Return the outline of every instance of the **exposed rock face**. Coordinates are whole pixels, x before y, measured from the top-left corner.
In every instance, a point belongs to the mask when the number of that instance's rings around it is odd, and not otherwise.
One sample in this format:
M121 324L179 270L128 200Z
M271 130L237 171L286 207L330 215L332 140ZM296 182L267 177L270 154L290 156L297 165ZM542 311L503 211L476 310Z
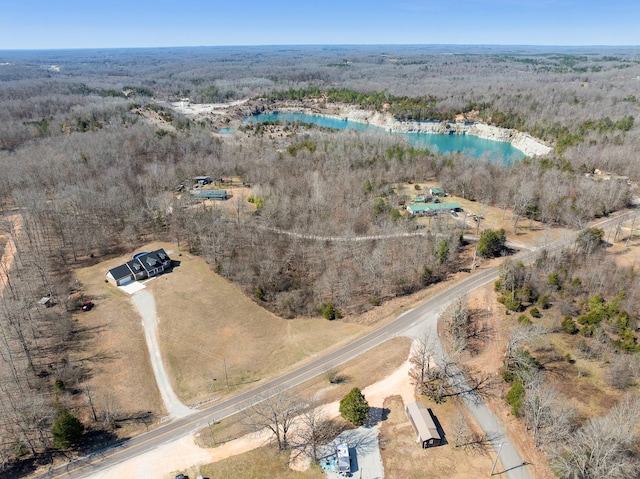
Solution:
M395 119L389 114L358 109L351 106L342 105L337 107L333 112L320 111L316 108L310 108L290 106L276 109L282 111L302 111L340 119L369 124L381 127L391 132L410 133L459 134L467 134L490 140L508 142L528 156L542 156L551 152L552 148L539 140L526 133L518 132L517 130L501 128L477 122L471 122L457 121L453 122L425 121L402 122Z
M394 119L391 115L352 109L339 117L353 121L367 123L382 127L392 132L413 133L460 134L469 134L485 139L497 141L508 142L528 156L539 156L547 154L553 149L526 133L519 132L513 129L500 128L482 123L425 121L419 122L402 122Z

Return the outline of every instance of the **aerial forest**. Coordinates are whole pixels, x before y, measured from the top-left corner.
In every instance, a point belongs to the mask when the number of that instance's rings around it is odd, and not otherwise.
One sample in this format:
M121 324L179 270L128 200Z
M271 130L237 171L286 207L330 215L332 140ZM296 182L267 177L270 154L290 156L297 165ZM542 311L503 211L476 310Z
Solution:
M0 52L0 254L12 250L12 264L0 263L0 471L21 462L26 470L70 449L82 448L83 421L90 431L109 431L109 407L94 408L92 392L82 388L82 378L92 372L67 361L71 339L80 335L74 316L81 287L72 271L131 251L151 241L169 241L207 260L213 271L231 281L262 306L289 321L304 315L335 319L365 312L392 298L412 294L470 266L472 251L458 222L435 221L427 229L405 212L409 198L397 185L436 182L453 195L509 211L514 228L528 219L553 227L582 230L592 221L631 206L635 193L633 184L640 176L638 111L640 107L640 61L633 49L502 49L476 47L443 48L414 46L251 47ZM526 270L510 263L518 289L535 283L537 293L513 307L513 313L545 296L569 318L559 328L581 337L580 354L597 356L617 347L632 356L640 351L633 337L637 310L638 285L632 270L619 271L605 259L599 274L589 270L588 261L604 254L599 246L545 258ZM528 133L553 149L543 157L527 157L507 165L463 152L447 154L411 147L403 138L387 134L299 125L243 124L244 117L283 106L313 108L332 104L385 113L398 120L475 121ZM209 205L177 190L198 175L242 183L242 192L222 204ZM223 114L194 119L171 106L187 97L192 104L229 104ZM65 308L45 309L38 302L49 296ZM610 180L595 181L595 170L609 172ZM542 387L539 380L527 379L525 386ZM218 133L232 125L234 134ZM624 379L626 391L633 379Z

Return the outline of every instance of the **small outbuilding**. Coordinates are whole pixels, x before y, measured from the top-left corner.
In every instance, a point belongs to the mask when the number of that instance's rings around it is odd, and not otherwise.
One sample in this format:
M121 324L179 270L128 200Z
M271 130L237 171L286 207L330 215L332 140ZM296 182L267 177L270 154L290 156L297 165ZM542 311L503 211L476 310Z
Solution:
M442 197L448 196L447 195L445 191L446 190L437 187L433 187L429 190L431 196Z
M442 440L430 411L422 404L418 402L413 402L406 405L406 414L414 429L417 435L417 442L421 443L423 449L440 445Z
M40 305L46 307L44 308L48 308L54 305L53 298L50 296L46 296L42 298L37 302L40 304Z
M207 176L197 176L193 178L194 185L195 184L202 186L207 185L212 183L211 177Z

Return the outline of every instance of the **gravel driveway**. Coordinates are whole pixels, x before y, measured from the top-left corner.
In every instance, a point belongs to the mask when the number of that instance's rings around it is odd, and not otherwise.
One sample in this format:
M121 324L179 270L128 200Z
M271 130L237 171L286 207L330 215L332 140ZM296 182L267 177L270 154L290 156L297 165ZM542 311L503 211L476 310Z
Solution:
M152 366L158 387L169 415L173 417L184 417L194 412L180 401L173 390L166 373L162 359L158 341L156 307L153 295L147 288L131 296L132 301L142 318L145 332L146 341L151 360Z

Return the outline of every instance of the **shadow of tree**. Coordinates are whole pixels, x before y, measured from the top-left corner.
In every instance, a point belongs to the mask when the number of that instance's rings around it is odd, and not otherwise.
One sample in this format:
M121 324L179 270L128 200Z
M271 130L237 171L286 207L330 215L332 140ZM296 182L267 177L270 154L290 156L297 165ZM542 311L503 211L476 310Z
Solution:
M389 408L370 407L368 419L366 425L370 427L374 426L387 419L390 412Z

